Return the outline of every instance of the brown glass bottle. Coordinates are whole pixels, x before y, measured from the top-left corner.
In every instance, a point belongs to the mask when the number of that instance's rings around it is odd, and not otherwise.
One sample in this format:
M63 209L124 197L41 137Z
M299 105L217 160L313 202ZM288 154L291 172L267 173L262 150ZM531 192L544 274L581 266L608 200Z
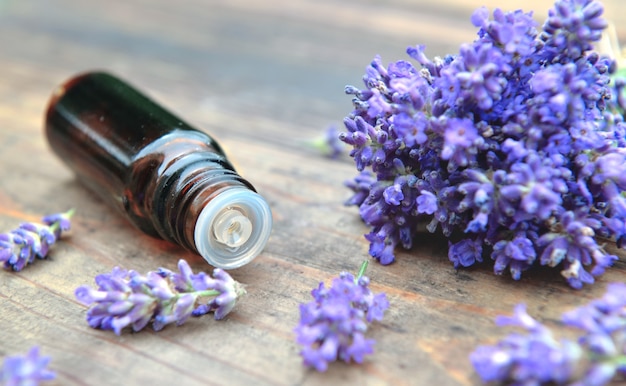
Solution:
M76 76L59 87L52 96L47 111L45 129L48 140L53 150L77 175L82 182L125 216L143 232L178 244L201 255L212 265L226 269L235 268L247 263L259 254L268 240L272 223L270 210L264 199L256 193L252 185L238 175L215 140L205 133L193 128L140 93L126 83L107 73L94 72Z

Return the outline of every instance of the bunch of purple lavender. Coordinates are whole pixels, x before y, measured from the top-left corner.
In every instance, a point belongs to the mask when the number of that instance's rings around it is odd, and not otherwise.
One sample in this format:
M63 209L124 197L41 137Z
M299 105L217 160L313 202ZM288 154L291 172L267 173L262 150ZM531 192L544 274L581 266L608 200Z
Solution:
M43 357L39 355L39 347L33 346L25 357L20 356L6 357L0 370L0 384L4 386L33 386L37 385L42 381L53 380L57 375L46 368L50 360L50 357Z
M155 331L161 330L166 324L175 323L181 326L191 315L198 316L213 312L216 320L224 318L234 307L238 299L246 293L243 285L233 280L229 274L220 269L214 269L213 278L203 272L194 274L186 261L181 259L178 264L179 272L174 272L163 268L149 272L145 276L133 271L115 267L111 273L98 275L95 279L98 289L94 289L88 286L82 286L76 289L75 296L81 302L90 307L87 313L87 322L93 328L112 330L119 336L125 326L131 326L134 332L141 330L151 321ZM206 303L200 301L211 298Z
M607 384L616 376L624 378L626 374L626 283L614 283L608 285L606 294L601 298L593 301L587 305L562 315L562 321L567 326L579 329L583 332L577 341L562 339L557 341L549 329L528 315L524 305L517 306L513 317L497 317L496 322L499 326L508 325L520 327L526 330L526 334L511 334L493 346L480 346L471 354L470 359L475 369L484 382L494 381L514 385L532 385L551 384L577 386L598 386Z
M300 353L306 366L310 366L321 372L326 370L330 361L342 360L347 363L351 361L362 363L364 356L372 353L375 341L364 337L368 324L375 320L381 321L389 303L384 293L374 295L368 287L370 279L363 275L367 266L366 261L362 266L357 277L345 272L341 273L339 277L334 279L330 288L325 288L324 283L320 282L319 287L311 292L314 300L308 303L300 305L300 321L295 330L297 342L303 347Z
M61 236L62 232L70 230L70 219L74 212L73 208L67 212L46 216L42 220L43 224L33 223L23 223L18 228L6 233L0 235L0 263L3 263L4 268L10 268L16 271L21 271L26 265L34 262L35 257L43 259L47 256L50 246L54 244Z
M395 246L410 248L419 223L426 223L430 233L439 229L449 240L449 258L456 268L470 266L487 254L495 261L494 273L501 274L508 268L516 281L531 265L559 266L570 285L575 288L591 282L617 259L596 242L595 236L614 239L620 247L626 246L626 139L626 125L617 107L618 102L609 78L616 68L613 60L591 51L606 25L599 0L557 0L541 31L537 31L531 13L494 11L492 20L486 8L477 9L470 19L479 30L476 41L461 46L459 54L428 60L423 46L409 47L407 52L422 68L402 59L385 67L377 56L364 75L365 90L347 85L345 93L353 95L354 110L344 121L347 131L339 137L354 148L351 152L360 174L348 184L355 194L347 203L359 206L361 218L372 228L367 235L371 255L383 264L393 263Z

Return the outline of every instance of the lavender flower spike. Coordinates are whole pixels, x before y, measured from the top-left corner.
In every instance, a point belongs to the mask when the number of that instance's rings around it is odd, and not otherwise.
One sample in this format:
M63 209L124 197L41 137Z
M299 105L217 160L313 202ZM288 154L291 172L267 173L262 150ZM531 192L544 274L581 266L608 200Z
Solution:
M74 208L66 212L47 216L42 219L43 224L33 223L22 223L18 228L6 233L0 235L0 263L3 263L4 268L9 268L15 271L20 271L28 264L33 263L35 258L44 259L47 255L50 247L60 238L62 233L70 229L70 219L74 212Z
M626 283L613 283L608 285L606 295L572 311L563 314L562 319L564 325L581 331L576 341L562 339L557 341L549 329L528 315L524 305L518 305L512 317L497 317L496 322L499 326L510 325L526 329L526 334L514 333L506 337L493 346L480 346L471 354L470 359L475 369L484 382L497 382L514 385L540 385L549 384L575 386L602 386L614 379L626 380Z
M191 316L199 316L213 311L216 319L222 319L232 310L238 299L246 293L243 285L235 281L223 270L215 268L213 278L203 272L194 274L186 261L181 259L178 264L179 272L174 272L164 268L142 275L135 271L115 267L111 273L98 275L95 279L98 288L94 289L88 286L82 286L76 289L75 296L81 302L90 307L87 313L87 322L91 327L114 331L118 336L125 327L129 326L135 331L140 331L151 322L155 331L161 330L165 325L173 323L181 325ZM210 302L202 303L203 299L211 298Z
M39 356L39 347L33 346L25 357L20 356L6 357L0 370L0 384L7 386L33 386L37 385L42 381L53 380L57 375L46 368L51 358Z
M334 279L330 288L325 288L324 283L320 283L318 288L311 292L314 300L308 303L300 305L300 321L295 330L297 342L303 347L300 353L304 360L304 365L312 367L321 372L326 371L329 362L340 360L347 362L353 361L358 363L362 363L364 356L373 352L374 340L363 337L369 322L382 320L383 314L389 305L386 295L382 293L374 295L368 287L369 279L363 275L367 265L367 260L363 264L357 277L345 272L341 273L339 277Z

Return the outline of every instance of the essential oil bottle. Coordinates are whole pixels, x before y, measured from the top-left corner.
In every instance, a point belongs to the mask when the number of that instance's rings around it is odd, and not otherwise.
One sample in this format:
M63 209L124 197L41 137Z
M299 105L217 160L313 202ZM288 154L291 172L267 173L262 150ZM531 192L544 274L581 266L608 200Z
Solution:
M262 251L271 233L272 218L269 206L249 182L239 176L216 141L205 133L193 128L121 80L107 73L93 72L76 76L57 88L50 100L46 116L45 131L52 149L77 175L80 180L104 200L114 207L143 232L178 244L201 255L213 266L228 269L239 267L249 262Z

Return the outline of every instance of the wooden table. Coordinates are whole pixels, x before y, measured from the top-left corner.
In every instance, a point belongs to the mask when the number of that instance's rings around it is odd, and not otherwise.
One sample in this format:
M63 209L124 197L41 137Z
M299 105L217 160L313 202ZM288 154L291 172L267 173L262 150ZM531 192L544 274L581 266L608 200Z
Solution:
M436 1L310 0L286 1L227 0L203 1L136 0L96 2L72 0L0 1L0 229L6 232L26 220L38 220L41 215L76 208L71 236L55 245L48 260L39 262L18 273L0 270L0 357L25 352L34 344L53 358L50 367L58 373L56 385L199 385L203 384L260 385L366 384L371 385L469 385L479 383L467 358L477 344L493 342L506 332L494 330L493 317L509 313L517 302L527 302L530 314L553 326L562 312L604 293L606 283L626 279L626 264L620 261L594 285L577 292L565 285L558 272L530 271L518 282L491 274L489 264L456 272L447 259L445 240L423 235L412 251L397 251L398 262L390 266L369 264L373 290L387 293L392 304L383 322L373 325L367 334L377 340L374 354L361 365L334 364L323 375L302 366L292 331L299 319L298 304L310 300L309 291L321 281L327 282L341 271L355 271L367 255L366 229L355 208L342 206L351 193L342 184L356 173L348 155L337 161L326 159L305 144L351 111L350 97L343 94L344 84L359 85L365 67L377 53L387 62L404 58L407 45L426 44L430 56L457 52L460 43L473 39L475 31L468 19L476 6L534 9L537 19L543 22L548 6L545 1L445 0ZM73 290L116 265L145 272L161 266L174 268L179 258L186 258L195 270L211 270L199 257L141 234L76 181L72 173L51 152L42 133L43 110L52 89L73 74L89 69L106 69L126 79L192 123L212 133L222 143L241 174L252 182L269 202L274 214L274 231L264 252L250 264L231 272L236 279L247 284L248 294L225 320L216 323L211 317L195 318L181 327L169 326L157 334L149 329L136 334L94 330L84 322L86 308L74 299ZM620 38L626 43L626 4L621 0L605 1L607 13L617 25Z

